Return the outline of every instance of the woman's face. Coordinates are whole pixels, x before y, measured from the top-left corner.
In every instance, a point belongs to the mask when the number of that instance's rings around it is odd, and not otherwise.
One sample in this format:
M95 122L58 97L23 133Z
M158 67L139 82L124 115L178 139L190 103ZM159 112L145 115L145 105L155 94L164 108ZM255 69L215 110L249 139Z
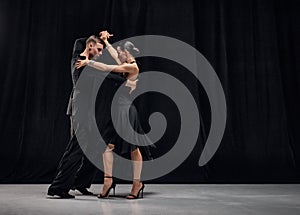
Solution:
M121 62L122 63L126 62L127 58L127 54L125 50L124 52L120 47L120 46L117 47L118 57Z

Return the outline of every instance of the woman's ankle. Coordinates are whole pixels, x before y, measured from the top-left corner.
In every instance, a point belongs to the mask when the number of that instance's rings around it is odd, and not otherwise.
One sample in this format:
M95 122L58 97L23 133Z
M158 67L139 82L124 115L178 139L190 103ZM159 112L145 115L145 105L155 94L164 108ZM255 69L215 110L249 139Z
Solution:
M103 184L105 185L109 185L113 182L113 178L110 176L104 176L104 183Z

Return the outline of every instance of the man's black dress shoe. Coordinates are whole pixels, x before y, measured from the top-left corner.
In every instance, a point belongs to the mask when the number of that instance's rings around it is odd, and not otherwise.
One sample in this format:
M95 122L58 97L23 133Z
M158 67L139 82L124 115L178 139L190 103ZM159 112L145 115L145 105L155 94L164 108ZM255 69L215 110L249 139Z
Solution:
M87 188L74 188L77 190L81 193L83 194L81 195L95 195L93 193L87 190Z
M48 191L47 195L52 196L57 196L61 198L62 199L68 199L75 198L75 196L71 195L67 192L63 191L49 190Z

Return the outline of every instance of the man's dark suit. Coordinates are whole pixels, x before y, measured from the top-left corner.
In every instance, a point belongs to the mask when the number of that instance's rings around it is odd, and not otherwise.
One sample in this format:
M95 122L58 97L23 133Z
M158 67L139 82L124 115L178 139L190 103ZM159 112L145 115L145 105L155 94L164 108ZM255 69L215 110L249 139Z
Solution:
M86 38L81 38L76 40L74 45L71 63L71 71L73 84L73 88L71 94L67 110L67 115L69 115L71 119L71 138L69 143L62 158L58 167L57 175L48 189L48 193L55 192L55 193L68 192L72 188L89 188L96 173L97 169L85 156L82 150L79 145L74 131L73 124L73 117L75 113L74 107L72 109L74 96L75 86L83 69L84 68L76 69L75 64L77 60L80 53L84 50L85 46L85 42ZM114 74L108 74L107 79L115 82L113 86L119 86L126 80L118 75ZM78 126L77 128L76 132L78 132Z

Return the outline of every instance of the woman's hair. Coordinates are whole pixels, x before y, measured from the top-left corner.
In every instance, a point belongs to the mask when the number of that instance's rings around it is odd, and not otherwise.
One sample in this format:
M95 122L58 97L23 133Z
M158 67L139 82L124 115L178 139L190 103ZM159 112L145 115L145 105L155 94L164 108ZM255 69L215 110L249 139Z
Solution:
M125 48L133 57L137 56L140 52L138 48L137 49L133 43L129 41L124 41L126 42L121 42L119 45L119 46L124 52Z

